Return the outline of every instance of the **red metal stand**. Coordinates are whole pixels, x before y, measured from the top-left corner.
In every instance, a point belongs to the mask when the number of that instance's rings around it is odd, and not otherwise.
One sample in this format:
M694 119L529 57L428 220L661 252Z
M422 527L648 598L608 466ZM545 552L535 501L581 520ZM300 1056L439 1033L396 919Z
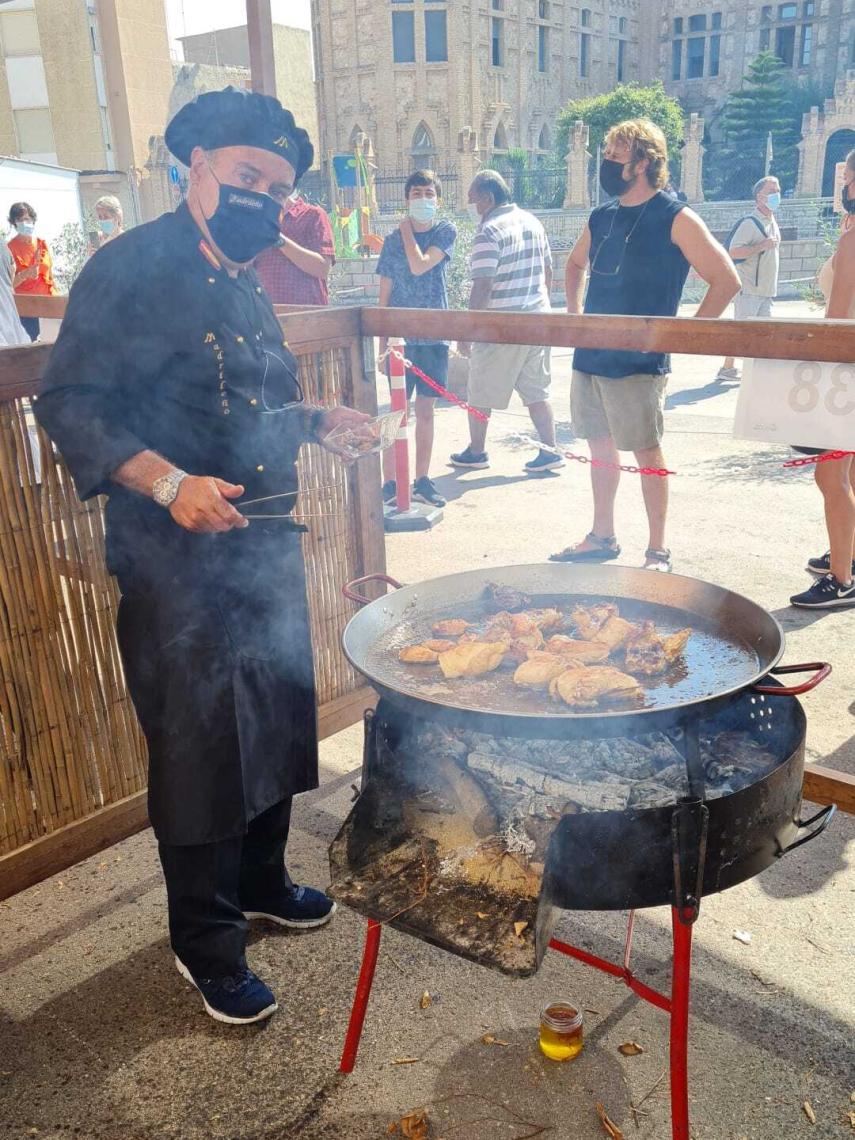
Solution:
M378 957L382 925L378 922L369 918L362 961L340 1064L340 1072L349 1073L353 1070L360 1041Z
M550 941L549 948L623 980L637 996L670 1015L670 1068L672 1140L690 1140L689 1123L687 1056L692 936L692 921L682 922L676 908L672 908L672 927L673 949L671 991L670 997L658 992L637 979L630 968L631 950L635 916L634 910L629 913L623 963L619 965L556 939ZM354 1067L377 961L382 925L374 920L369 920L363 957L340 1065L340 1072L351 1073Z

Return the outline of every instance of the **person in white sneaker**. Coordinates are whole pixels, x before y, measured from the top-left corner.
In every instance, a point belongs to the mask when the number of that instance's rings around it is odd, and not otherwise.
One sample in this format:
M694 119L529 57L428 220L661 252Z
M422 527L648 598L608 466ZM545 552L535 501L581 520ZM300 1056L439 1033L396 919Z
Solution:
M732 229L725 243L741 281L741 289L734 302L734 319L771 319L773 298L777 295L779 271L780 230L775 215L781 204L781 188L777 177L769 176L758 181L753 188L756 209L741 219ZM727 357L715 378L724 381L741 380L741 371L736 368L734 357Z
M830 551L821 558L809 559L807 566L809 572L818 576L818 580L808 589L789 598L795 607L825 609L855 606L855 581L852 576L855 565L855 473L854 458L850 455L837 460L828 460L815 464L815 480L823 496ZM830 266L826 266L823 282L828 289L826 316L832 319L855 319L855 226L845 226ZM847 157L847 168L852 173L842 190L843 207L847 216L855 216L855 150Z

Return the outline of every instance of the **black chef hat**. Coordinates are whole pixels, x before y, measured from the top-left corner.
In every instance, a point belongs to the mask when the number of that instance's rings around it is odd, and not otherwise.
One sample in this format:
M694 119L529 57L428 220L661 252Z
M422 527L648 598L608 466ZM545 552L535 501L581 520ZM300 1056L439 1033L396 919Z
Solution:
M229 86L220 91L205 93L183 107L168 124L165 134L165 142L170 151L185 165L189 166L191 153L196 145L208 150L232 146L248 146L266 150L282 157L295 168L295 182L312 164L314 150L306 131L296 126L293 114L272 97Z

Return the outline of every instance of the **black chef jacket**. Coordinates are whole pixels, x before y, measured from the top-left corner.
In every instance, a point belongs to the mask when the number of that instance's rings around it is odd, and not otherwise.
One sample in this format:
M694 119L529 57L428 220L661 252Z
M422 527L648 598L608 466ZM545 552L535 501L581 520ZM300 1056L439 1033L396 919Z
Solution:
M251 819L287 796L317 786L317 746L313 670L299 530L285 517L294 506L294 496L246 510L284 516L224 534L194 535L175 524L166 509L109 481L110 474L138 452L150 448L190 474L215 476L246 486L246 500L296 489L299 446L310 437L311 406L284 407L300 398L296 365L268 299L251 269L232 279L211 254L185 205L109 243L89 261L75 284L35 410L71 470L80 498L106 493L107 562L122 591L117 630L128 684L149 748L149 814L159 841L172 844L202 844L242 834Z

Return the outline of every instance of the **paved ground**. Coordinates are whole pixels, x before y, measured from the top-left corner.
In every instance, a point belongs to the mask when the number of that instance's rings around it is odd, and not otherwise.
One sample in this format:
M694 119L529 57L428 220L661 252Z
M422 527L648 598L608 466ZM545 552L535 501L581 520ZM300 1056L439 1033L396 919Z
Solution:
M257 1030L228 1030L209 1021L172 966L166 940L163 893L151 833L146 833L0 906L0 1137L102 1140L287 1140L376 1140L406 1111L427 1105L437 1140L516 1140L537 1135L586 1140L603 1136L592 1107L600 1099L628 1137L663 1140L669 1136L666 1080L645 1101L637 1129L630 1110L657 1082L667 1067L667 1019L604 976L551 954L535 979L513 982L391 931L386 934L357 1071L344 1081L335 1072L360 953L364 922L344 911L327 932L293 937L260 930L251 947L252 962L280 994L280 1014ZM850 864L855 820L840 817L826 835L745 885L705 902L697 929L690 1057L695 1140L846 1136L852 1089L855 883ZM735 393L711 382L718 362L678 358L669 402L667 456L674 469L671 543L679 569L742 591L775 612L787 629L787 660L829 659L837 672L807 699L810 758L855 772L851 668L855 611L820 617L789 610L786 597L805 583L804 558L825 548L819 498L808 475L783 472L780 453L729 438ZM389 570L407 581L470 567L536 561L590 528L587 473L575 464L554 478L529 481L520 472L528 452L508 435L525 422L507 419L492 430L490 471L439 478L450 501L444 522L431 533L389 538ZM356 727L323 744L324 785L299 803L291 868L304 881L326 882L326 847L347 810L358 774L360 731ZM575 994L586 1009L587 1048L573 1065L550 1065L536 1051L537 1014L545 999ZM667 912L643 912L637 930L637 967L656 985L667 985ZM559 933L606 954L620 953L621 915L566 914ZM645 540L638 483L627 475L620 494L619 533L627 564L639 564ZM464 438L460 412L450 409L438 414L437 465ZM555 408L566 426L569 357L557 353ZM623 1059L616 1046L627 1039L643 1044L644 1055ZM435 995L430 1009L417 1008L424 989ZM752 933L750 946L733 939L737 928ZM481 1044L485 1031L510 1044Z

